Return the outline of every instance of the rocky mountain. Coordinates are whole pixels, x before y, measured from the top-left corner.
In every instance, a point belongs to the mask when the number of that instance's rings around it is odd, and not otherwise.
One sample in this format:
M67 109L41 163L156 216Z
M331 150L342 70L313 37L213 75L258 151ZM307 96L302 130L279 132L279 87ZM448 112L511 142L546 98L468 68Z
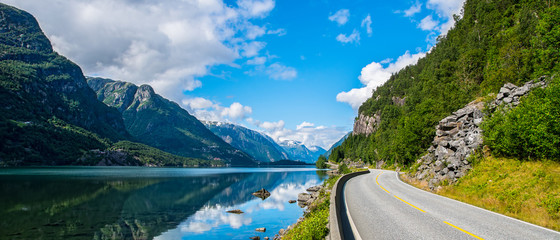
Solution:
M314 163L318 158L322 154L326 152L326 150L318 146L312 146L308 148L301 142L293 140L286 140L278 143L288 154L291 160L297 160L309 163Z
M264 134L258 132L238 125L228 123L216 122L204 122L205 125L215 134L234 147L241 150L255 158L257 160L263 162L273 162L281 160L289 159L288 154L275 142L269 137Z
M235 166L255 164L252 157L228 144L209 130L197 119L177 104L155 93L151 86L147 85L137 86L131 83L101 78L88 78L87 83L97 94L98 99L107 105L118 109L121 113L127 130L137 141L162 150L181 156L215 160L222 160Z
M40 28L35 18L26 12L4 4L0 4L0 103L0 138L2 142L0 149L0 165L49 165L72 164L86 149L104 149L112 141L129 138L120 113L97 100L96 95L89 87L79 66L53 51L51 44Z
M329 158L330 154L332 153L333 149L341 145L344 141L345 140L353 133L351 132L350 132L345 135L339 140L336 142L323 154L321 154L327 158Z

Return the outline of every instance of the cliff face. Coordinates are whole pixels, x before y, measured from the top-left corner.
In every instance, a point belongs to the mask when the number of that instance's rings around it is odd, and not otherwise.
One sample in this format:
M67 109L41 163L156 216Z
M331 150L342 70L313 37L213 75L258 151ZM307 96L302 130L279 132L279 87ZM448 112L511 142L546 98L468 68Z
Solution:
M353 131L352 135L357 135L362 134L368 136L374 132L377 128L379 125L381 120L380 115L376 113L372 116L368 116L361 113L360 113L357 120L356 119L354 124Z
M37 165L70 164L79 157L81 150L106 147L107 143L100 138L108 138L112 140L127 139L129 136L124 126L120 113L98 101L95 94L88 86L80 68L72 62L54 52L49 41L43 33L34 17L23 11L0 3L0 101L2 105L0 109L0 125L2 138L5 143L0 150L0 161L4 164L39 164Z
M148 85L137 86L131 83L99 78L88 78L88 83L97 93L98 99L109 106L117 108L122 114L126 128L137 141L180 156L191 157L213 160L218 159L234 165L250 165L254 164L252 157L228 144L209 130L197 119L177 104L160 96Z

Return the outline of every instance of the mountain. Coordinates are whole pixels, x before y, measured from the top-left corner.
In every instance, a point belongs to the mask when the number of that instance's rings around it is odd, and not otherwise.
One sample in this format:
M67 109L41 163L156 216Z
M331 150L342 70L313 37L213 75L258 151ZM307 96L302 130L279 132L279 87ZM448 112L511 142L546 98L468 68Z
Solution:
M35 18L26 12L4 4L0 4L0 89L0 138L2 142L0 149L0 165L61 165L71 164L86 151L90 149L105 149L113 141L129 138L120 113L115 109L108 107L97 100L96 95L88 86L80 68L69 60L53 51L51 44L40 28Z
M88 78L87 83L97 94L98 99L107 105L115 108L121 113L127 130L137 141L176 155L213 160L222 160L235 166L255 165L252 157L228 144L209 130L197 119L177 104L155 93L151 86L147 85L137 86L131 83L101 78Z
M323 154L321 154L327 158L329 158L330 154L332 153L333 149L341 145L344 141L345 140L353 133L351 132L350 132L345 135L339 140L335 143Z
M253 130L251 130L241 126L228 123L216 122L204 122L208 129L234 147L243 151L255 158L257 160L263 162L273 162L288 159L288 154L275 142L269 137L263 134Z
M455 16L455 26L444 35L438 38L437 44L422 58L416 64L408 66L391 76L387 82L376 88L371 97L360 106L353 133L342 145L334 149L328 160L339 161L344 158L361 159L370 163L382 161L388 164L412 165L428 149L436 135L435 126L443 119L476 99L481 101L493 98L488 94L498 94L502 86L507 83L522 86L527 82L545 75L554 76L560 72L560 55L557 51L560 47L560 7L557 2L535 1L476 1L466 0L461 16Z
M326 150L318 146L312 146L308 148L301 142L293 140L286 140L278 143L288 154L291 160L296 160L303 161L308 163L312 163L316 161L320 155L326 152Z

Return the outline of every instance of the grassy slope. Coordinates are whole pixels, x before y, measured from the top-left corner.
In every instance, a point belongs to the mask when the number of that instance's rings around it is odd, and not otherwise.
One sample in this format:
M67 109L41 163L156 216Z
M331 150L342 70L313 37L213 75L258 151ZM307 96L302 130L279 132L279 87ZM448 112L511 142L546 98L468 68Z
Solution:
M560 163L551 161L531 162L523 162L515 159L487 157L476 163L472 171L455 185L444 187L437 193L449 197L535 224L560 231Z

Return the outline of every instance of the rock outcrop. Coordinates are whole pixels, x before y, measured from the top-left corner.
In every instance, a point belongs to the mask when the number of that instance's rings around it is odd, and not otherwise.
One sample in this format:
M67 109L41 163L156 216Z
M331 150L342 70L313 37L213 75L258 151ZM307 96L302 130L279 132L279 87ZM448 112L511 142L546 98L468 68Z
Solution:
M469 156L475 152L483 143L481 125L484 115L482 111L485 103L475 100L446 118L442 119L436 127L436 135L434 138L432 146L428 149L428 153L416 161L420 164L414 177L419 180L424 181L428 181L428 186L433 190L444 181L453 182L464 176L471 167ZM518 105L521 97L529 93L532 88L546 86L544 78L540 78L538 82L531 81L520 87L518 87L510 83L505 84L500 90L497 96L487 107L496 108L501 105L506 104L510 107L514 107Z
M377 112L372 116L368 116L361 113L360 113L357 120L355 120L355 121L353 129L353 135L357 135L362 134L368 136L374 132L380 124L380 120L381 120L380 116Z

